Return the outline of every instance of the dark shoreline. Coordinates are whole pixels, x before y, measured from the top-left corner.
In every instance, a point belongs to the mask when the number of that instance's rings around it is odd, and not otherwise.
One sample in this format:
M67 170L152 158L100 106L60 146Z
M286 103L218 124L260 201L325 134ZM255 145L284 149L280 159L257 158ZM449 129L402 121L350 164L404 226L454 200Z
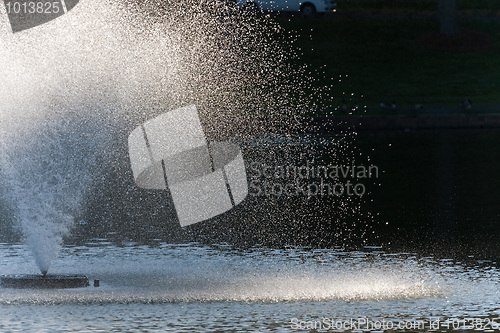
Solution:
M459 113L457 114L431 114L409 115L388 115L354 116L318 117L313 120L313 124L317 129L329 130L337 128L345 129L368 130L400 130L455 129L471 129L494 128L500 128L500 114L475 114L471 115Z
M354 115L303 117L305 116L275 118L269 117L261 117L232 119L229 124L222 125L216 121L211 125L205 123L205 128L209 137L215 138L254 135L259 135L267 133L278 134L313 133L335 132L380 131L436 130L449 130L457 129L461 130L474 129L500 129L500 114L466 114L462 113L450 114L424 114L386 115Z

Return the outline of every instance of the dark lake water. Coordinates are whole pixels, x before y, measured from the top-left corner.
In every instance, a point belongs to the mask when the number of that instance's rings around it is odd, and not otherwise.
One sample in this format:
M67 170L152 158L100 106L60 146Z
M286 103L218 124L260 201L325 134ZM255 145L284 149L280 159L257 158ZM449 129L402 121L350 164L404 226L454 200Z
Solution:
M474 255L487 259L499 260L500 254L500 165L500 130L442 130L440 131L388 132L361 133L359 140L365 151L372 147L371 158L383 170L380 179L380 186L373 189L373 201L368 204L370 210L380 213L380 218L388 223L383 233L384 243L395 248L408 248L415 251L465 257Z
M138 241L158 238L168 241L196 241L209 244L215 242L244 246L259 244L275 247L287 245L357 249L367 245L376 245L395 252L415 252L425 255L437 255L462 259L470 257L498 261L500 251L500 130L442 130L438 131L383 132L329 133L318 135L264 135L256 137L246 137L236 140L243 149L249 184L249 196L242 205L222 216L184 230L178 227L171 200L163 191L139 191L132 182L127 160L108 175L108 183L97 189L88 203L85 218L88 222L76 228L73 233L84 239L90 237L106 237L116 232L116 240L126 238Z

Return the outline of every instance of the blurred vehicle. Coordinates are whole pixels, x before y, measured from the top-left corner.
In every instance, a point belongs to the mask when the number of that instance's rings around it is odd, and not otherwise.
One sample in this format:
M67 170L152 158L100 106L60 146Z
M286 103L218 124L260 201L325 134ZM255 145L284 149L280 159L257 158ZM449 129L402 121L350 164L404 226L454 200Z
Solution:
M335 0L236 0L237 5L243 9L248 10L279 11L285 11L294 12L298 11L302 13L302 15L307 17L315 15L317 13L327 13L336 11L336 4Z

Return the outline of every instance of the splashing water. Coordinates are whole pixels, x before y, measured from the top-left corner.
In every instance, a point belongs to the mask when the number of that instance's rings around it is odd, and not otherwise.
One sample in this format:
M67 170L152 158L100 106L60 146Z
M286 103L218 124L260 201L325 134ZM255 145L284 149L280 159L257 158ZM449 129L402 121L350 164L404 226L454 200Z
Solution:
M281 116L306 112L318 107L307 92L313 80L304 68L291 66L289 62L297 57L280 26L267 17L244 13L224 2L183 1L166 8L160 8L153 1L139 5L132 1L80 1L77 7L67 14L40 26L14 34L10 30L4 10L0 5L0 50L2 82L0 86L0 170L5 178L7 195L16 212L15 218L34 254L41 272L46 274L79 211L83 197L92 185L95 170L99 169L97 161L113 155L108 149L114 132L124 131L167 109L195 103L219 134L229 130L234 119L251 119L257 115L279 112ZM315 90L314 95L328 94L329 88Z
M81 257L77 265L91 276L98 276L102 284L98 292L86 289L46 294L36 293L11 293L6 290L0 293L0 305L10 302L19 303L52 304L81 303L85 304L122 303L222 302L321 302L338 301L342 302L440 298L450 293L450 288L460 288L457 284L438 273L439 266L414 258L410 259L364 253L351 253L328 250L314 253L309 250L294 249L282 250L271 250L263 248L255 248L250 251L212 248L198 244L165 244L159 247L130 245L129 249L112 245L80 248L66 248L60 259L71 266L72 257L68 252L85 251L85 256ZM451 275L456 278L457 273ZM5 246L0 248L5 251Z
M64 236L68 235L75 218L78 214L80 203L86 189L91 182L92 167L95 157L95 147L87 146L87 142L95 143L99 141L90 141L88 137L89 132L78 132L75 127L81 126L76 119L61 120L56 123L45 123L41 126L31 127L29 134L21 129L16 133L15 138L8 141L9 145L4 144L2 152L2 170L9 186L9 199L17 205L15 216L28 244L34 253L36 263L43 275L47 274L49 267L60 249Z
M411 254L386 254L381 251L369 252L346 252L341 250L275 249L260 247L249 249L236 249L223 245L205 246L200 244L140 243L113 244L102 239L94 239L88 245L64 247L53 269L78 269L100 280L100 287L56 290L31 290L0 288L1 324L8 331L43 331L47 326L60 331L82 331L89 330L141 332L146 331L161 331L204 332L225 331L292 332L310 329L292 329L293 320L322 322L326 319L338 323L367 319L374 322L384 320L398 327L398 323L425 322L427 327L438 319L443 325L441 331L452 332L445 327L460 318L481 318L492 321L489 332L498 331L498 309L500 269L491 265L477 264L471 266L451 260L419 258ZM25 256L26 249L18 245L0 244L0 252L7 258L0 263L0 271L15 272L29 269L28 264L18 258ZM317 331L347 331L324 326ZM405 331L420 332L429 330L410 328ZM403 331L397 329L377 330L386 332Z

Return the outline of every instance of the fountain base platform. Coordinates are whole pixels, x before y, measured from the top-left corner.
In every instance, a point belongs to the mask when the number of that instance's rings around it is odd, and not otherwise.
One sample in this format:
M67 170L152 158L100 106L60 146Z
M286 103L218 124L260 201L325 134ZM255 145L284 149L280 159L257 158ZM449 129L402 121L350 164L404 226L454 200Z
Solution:
M88 287L90 284L87 276L81 275L66 275L62 274L54 275L31 275L17 274L15 275L4 275L0 276L0 285L5 288L16 288L21 289L21 288L44 289L58 289L75 288Z

